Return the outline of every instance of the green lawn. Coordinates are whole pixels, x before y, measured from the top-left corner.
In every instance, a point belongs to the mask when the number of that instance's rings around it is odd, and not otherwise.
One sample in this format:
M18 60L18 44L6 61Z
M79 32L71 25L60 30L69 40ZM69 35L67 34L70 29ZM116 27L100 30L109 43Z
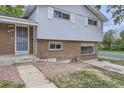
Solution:
M113 51L109 50L101 50L98 52L110 53L123 54L124 54L124 51L116 51L118 50Z
M22 88L26 86L23 84L17 84L11 81L1 80L0 81L0 88Z
M58 86L60 88L109 88L120 87L124 87L124 75L123 75L109 71L97 68L92 68L94 69L90 69L78 71L68 74L61 74L56 76L52 78L49 79L57 85L55 86Z
M122 60L114 59L110 58L98 57L98 60L103 61L110 61L112 63L120 65L124 65L124 60Z

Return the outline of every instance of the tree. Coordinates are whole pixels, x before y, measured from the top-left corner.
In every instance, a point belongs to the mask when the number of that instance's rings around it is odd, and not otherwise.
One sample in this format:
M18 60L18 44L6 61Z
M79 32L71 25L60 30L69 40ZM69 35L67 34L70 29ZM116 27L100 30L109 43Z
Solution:
M24 11L24 6L22 5L15 5L17 6L9 5L0 5L0 14L12 16L22 16L22 15Z
M120 34L121 39L124 40L124 31L121 31Z
M112 14L112 18L116 26L116 24L121 24L124 19L124 5L108 5L108 7L107 12L111 12Z
M119 48L120 50L124 50L124 31L121 31L120 34L121 39L120 40Z
M107 31L104 35L103 41L104 49L106 49L111 50L109 49L113 50L114 48L115 38L115 34L116 32L115 31L111 29L112 30Z
M107 11L105 12L109 13L108 12L112 13L112 16L113 22L116 24L114 25L121 24L124 19L124 5L108 5L107 7ZM101 5L97 5L95 6L97 9L101 9Z
M119 45L119 50L124 50L124 41L122 40Z
M113 50L124 50L124 31L121 31L120 34L120 38L116 38L116 31L114 30L110 30L104 34L103 43L99 45L99 49Z
M117 38L116 40L115 38L114 49L115 50L120 50L120 47L121 39Z

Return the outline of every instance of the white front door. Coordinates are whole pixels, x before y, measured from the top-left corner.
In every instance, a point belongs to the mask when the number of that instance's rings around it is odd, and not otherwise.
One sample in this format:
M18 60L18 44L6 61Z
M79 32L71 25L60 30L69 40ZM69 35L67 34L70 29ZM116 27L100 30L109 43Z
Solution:
M18 26L16 26L15 39L15 50L16 54L29 54L29 31L28 27Z

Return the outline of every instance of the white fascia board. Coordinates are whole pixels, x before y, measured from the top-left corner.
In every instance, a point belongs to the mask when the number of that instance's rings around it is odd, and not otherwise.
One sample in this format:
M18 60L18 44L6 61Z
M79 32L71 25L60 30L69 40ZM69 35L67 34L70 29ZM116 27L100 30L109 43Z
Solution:
M100 39L93 39L95 40L91 39L76 39L64 38L66 39L62 38L42 38L38 37L37 39L48 40L56 40L69 41L79 41L92 42L102 42L104 40Z
M22 17L25 17L23 18L28 17L29 17L34 9L38 6L36 5L27 5L25 8L25 9L24 13Z
M98 10L93 6L91 5L86 5L87 8L91 11L104 22L106 22L110 20L105 16Z
M19 18L10 17L4 16L0 16L0 22L4 22L13 23L21 24L30 25L38 25L38 23L33 21Z

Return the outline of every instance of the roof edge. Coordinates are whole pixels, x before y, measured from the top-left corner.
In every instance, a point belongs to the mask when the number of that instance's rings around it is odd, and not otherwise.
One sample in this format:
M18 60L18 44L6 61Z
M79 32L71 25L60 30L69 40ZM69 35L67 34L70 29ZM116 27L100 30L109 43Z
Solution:
M105 15L104 16L102 12L97 9L92 5L86 5L86 9L87 8L94 14L104 22L110 21L109 20ZM36 7L38 5L27 5L24 12L23 17L24 18L28 18L32 13Z
M28 18L32 13L36 7L38 5L27 5L26 7L25 5L25 10L22 17L24 18Z
M87 8L94 14L104 22L110 21L109 20L102 12L97 9L92 5L86 5ZM94 11L93 12L93 10L94 10Z
M18 23L25 24L33 25L37 25L37 22L35 22L31 20L19 18L12 17L0 15L0 21L3 22Z

